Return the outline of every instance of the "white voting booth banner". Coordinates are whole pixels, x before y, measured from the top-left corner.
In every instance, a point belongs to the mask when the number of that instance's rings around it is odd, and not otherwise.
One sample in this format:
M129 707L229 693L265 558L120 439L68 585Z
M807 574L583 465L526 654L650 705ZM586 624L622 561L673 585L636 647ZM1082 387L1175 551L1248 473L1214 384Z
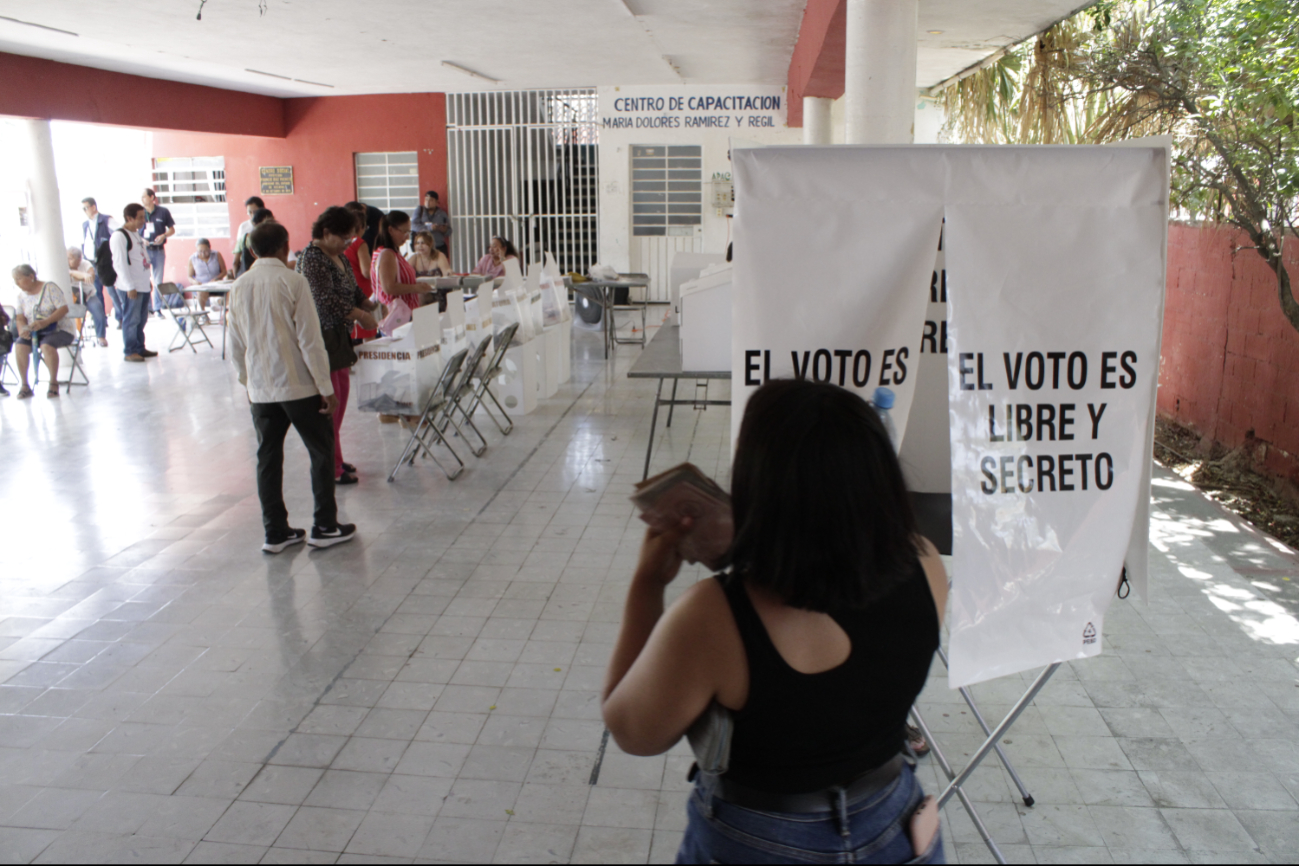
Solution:
M733 434L749 394L768 377L806 377L854 388L867 400L880 384L896 392L893 416L909 481L922 492L953 492L953 545L949 682L953 688L1100 652L1104 616L1125 564L1135 587L1144 592L1151 440L1162 314L1166 244L1168 161L1163 147L785 147L738 151L733 155L736 187L733 370ZM869 375L855 375L854 361L869 352Z

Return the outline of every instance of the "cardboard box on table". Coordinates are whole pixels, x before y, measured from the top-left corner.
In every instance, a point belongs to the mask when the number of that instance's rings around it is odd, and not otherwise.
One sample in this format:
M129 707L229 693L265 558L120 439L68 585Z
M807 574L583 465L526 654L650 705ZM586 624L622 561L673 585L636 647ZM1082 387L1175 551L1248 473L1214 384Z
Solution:
M732 340L732 271L730 265L723 263L706 268L699 278L681 285L679 305L681 353L683 369L695 371L727 370L731 368Z
M498 400L510 413L528 414L536 408L538 395L537 376L537 341L530 332L530 322L522 323L517 298L511 287L512 274L509 265L514 264L513 273L518 285L522 283L521 274L515 260L507 260L507 274L503 285L492 290L494 330L499 333L511 324L520 323L520 327L507 350L499 373L489 385ZM486 284L480 288L480 297L486 293Z
M358 410L394 414L420 414L442 371L442 321L435 305L414 309L412 321L398 329L393 335L366 342L356 348L358 359L353 371Z

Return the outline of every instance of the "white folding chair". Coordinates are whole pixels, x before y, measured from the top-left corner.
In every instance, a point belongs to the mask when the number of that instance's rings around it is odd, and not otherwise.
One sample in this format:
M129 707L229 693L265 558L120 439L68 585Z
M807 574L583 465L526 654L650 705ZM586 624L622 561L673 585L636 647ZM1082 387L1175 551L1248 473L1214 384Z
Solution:
M68 360L66 365L68 373L68 378L58 383L69 387L73 385L88 385L89 381L81 361L81 355L84 342L84 332L87 308L84 304L69 304L67 316L79 321L76 338L72 344L58 351L67 352ZM79 372L83 381L75 382L75 377Z
M195 338L211 347L215 347L204 331L202 321L208 312L186 300L180 287L176 283L166 282L158 285L158 290L162 298L164 308L178 329L169 346L169 353L188 346L193 352L197 353Z

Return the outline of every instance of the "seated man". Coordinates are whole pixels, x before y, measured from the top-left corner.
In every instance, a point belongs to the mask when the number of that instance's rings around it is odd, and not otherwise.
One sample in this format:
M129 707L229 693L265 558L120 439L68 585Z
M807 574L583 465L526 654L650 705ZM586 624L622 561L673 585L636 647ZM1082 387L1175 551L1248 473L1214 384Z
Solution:
M18 399L30 398L33 392L28 382L28 368L33 342L37 342L50 375L47 397L59 397L58 371L59 363L57 348L71 346L75 338L75 331L71 320L67 317L69 302L66 292L56 284L39 280L31 265L23 264L13 268L12 276L20 291L15 319L18 329L15 352L21 384Z

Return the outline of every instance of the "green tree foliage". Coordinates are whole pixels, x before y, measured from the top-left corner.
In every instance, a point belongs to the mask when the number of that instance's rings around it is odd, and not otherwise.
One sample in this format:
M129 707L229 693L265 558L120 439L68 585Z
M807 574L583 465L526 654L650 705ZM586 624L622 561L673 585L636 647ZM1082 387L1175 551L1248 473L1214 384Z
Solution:
M951 129L964 140L1005 143L1101 143L1155 134L1169 134L1174 138L1173 205L1193 215L1239 226L1276 276L1281 311L1299 331L1299 311L1283 261L1284 244L1294 240L1299 194L1299 130L1295 129L1299 100L1299 1L1279 0L1106 0L1055 26L987 68L956 83L942 94Z

